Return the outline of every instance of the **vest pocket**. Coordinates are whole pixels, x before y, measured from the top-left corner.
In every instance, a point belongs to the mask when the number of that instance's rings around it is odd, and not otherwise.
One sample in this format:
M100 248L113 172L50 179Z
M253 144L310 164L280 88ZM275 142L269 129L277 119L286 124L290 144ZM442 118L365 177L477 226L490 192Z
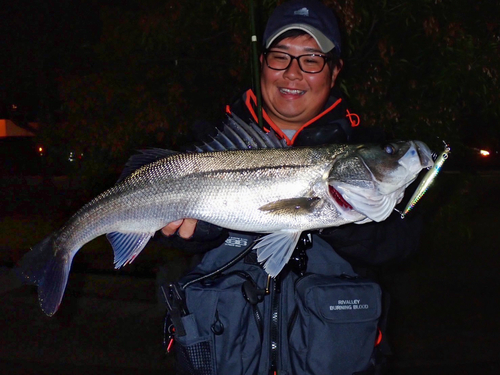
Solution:
M186 296L187 308L190 314L182 318L187 336L176 338L176 355L179 367L184 367L192 371L183 373L208 375L241 374L254 374L258 372L261 341L260 313L257 305L251 305L244 297L242 287L247 278L245 273L239 272L219 277L214 281L191 285L185 290Z
M375 342L378 332L378 320L381 314L381 291L380 286L371 280L359 278L348 278L317 275L307 275L296 282L295 297L297 304L289 330L289 342L291 363L294 373L307 374L351 374L369 369L374 350Z
M197 337L189 332L187 332L186 336L176 338L176 345L174 346L174 350L177 361L177 373L180 375L217 375L216 366L214 360L214 353L213 342L209 336Z

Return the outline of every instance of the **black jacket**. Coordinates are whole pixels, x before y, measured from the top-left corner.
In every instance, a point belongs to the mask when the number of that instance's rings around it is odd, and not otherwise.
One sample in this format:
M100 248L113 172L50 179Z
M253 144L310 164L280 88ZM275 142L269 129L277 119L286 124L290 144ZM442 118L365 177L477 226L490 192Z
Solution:
M421 216L417 213L413 213L403 220L398 213L394 212L388 219L381 223L353 224L321 230L318 234L338 253L355 266L363 267L386 264L405 259L418 248L419 240L422 224ZM349 112L341 98L332 93L322 112L316 118L305 124L290 140L270 119L263 110L264 127L271 128L286 140L289 146L314 146L322 144L349 143L381 143L385 141L383 132L375 129L361 127L357 116ZM227 237L227 231L216 226L203 222L199 222L194 235L190 240L184 240L176 236L165 237L158 233L155 238L170 246L194 253L202 253L221 245ZM235 114L245 121L253 121L257 122L256 99L252 91L248 90L232 105L227 107L227 112ZM195 131L202 134L207 132L207 123L199 123Z

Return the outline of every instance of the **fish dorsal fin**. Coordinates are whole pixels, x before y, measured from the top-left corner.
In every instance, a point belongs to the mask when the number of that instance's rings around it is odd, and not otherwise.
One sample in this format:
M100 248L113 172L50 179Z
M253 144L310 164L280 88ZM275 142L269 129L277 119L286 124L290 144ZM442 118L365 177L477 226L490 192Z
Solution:
M289 260L297 244L301 234L301 231L293 230L283 230L276 232L261 237L254 247L257 251L257 260L262 263L265 270L270 276L275 277L278 275Z
M272 130L266 132L260 128L253 122L246 123L234 114L229 114L227 118L222 125L222 130L217 128L217 134L209 141L205 142L201 145L194 146L194 152L208 152L234 150L260 149L271 148L283 148L287 147L285 140L279 138L277 134ZM150 148L152 149L139 150L139 153L130 157L125 166L117 182L120 182L130 175L135 171L143 166L151 163L163 158L177 154L178 152L170 150L158 148Z
M117 182L120 182L130 175L135 171L145 165L149 164L158 160L164 158L177 154L178 152L170 150L158 148L153 148L149 149L139 150L139 154L136 154L130 157L125 166Z
M125 233L113 232L106 235L113 248L114 254L114 262L116 270L132 262L144 248L154 233Z
M280 139L274 131L265 132L253 122L246 123L237 116L233 114L229 114L227 118L223 123L222 130L217 129L217 135L213 137L211 141L205 142L201 145L195 147L195 152L210 152L215 151L238 150L274 148L283 148L287 147L285 140Z

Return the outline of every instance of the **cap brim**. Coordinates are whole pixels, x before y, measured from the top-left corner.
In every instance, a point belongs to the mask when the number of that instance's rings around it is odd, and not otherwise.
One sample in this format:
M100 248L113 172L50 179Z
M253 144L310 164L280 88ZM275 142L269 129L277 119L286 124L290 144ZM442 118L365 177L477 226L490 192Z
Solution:
M285 32L291 30L296 30L296 29L305 31L315 39L322 52L326 53L331 51L336 47L334 43L330 40L320 31L314 27L307 24L296 23L287 25L279 29L268 38L265 45L266 50L270 46L275 39Z

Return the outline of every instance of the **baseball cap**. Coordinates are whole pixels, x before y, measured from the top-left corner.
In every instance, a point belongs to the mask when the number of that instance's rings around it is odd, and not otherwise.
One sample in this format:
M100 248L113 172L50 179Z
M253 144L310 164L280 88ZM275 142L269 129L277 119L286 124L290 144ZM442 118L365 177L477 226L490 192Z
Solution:
M297 29L305 31L315 39L322 51L326 53L333 50L338 55L340 55L341 47L341 42L340 33L337 20L332 10L319 1L315 0L291 0L277 7L271 15L266 26L263 37L264 47L267 49L277 37L287 31Z

